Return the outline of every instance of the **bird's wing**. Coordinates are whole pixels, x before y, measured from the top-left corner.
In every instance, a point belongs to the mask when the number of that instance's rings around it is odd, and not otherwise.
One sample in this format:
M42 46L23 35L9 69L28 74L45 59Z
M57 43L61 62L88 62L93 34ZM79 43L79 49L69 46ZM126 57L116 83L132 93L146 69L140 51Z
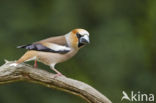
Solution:
M50 43L54 43L60 45L64 45L62 46L67 45L67 40L66 42L65 36L57 36L55 37L51 37L37 42L35 43L48 43L46 42Z
M24 48L28 50L33 50L47 52L59 53L64 54L70 51L70 49L67 44L65 37L66 36L58 36L56 37L52 37L39 41L32 44L24 45L16 47L19 48Z
M24 48L28 50L34 50L38 51L49 52L63 54L68 53L71 49L69 47L60 45L53 43L41 43L43 44L39 43L33 43L35 44L30 44L16 47L19 48Z
M70 48L65 45L61 45L53 43L45 42L46 43L41 43L42 45L46 47L51 49L60 53L65 53L70 51L72 49Z

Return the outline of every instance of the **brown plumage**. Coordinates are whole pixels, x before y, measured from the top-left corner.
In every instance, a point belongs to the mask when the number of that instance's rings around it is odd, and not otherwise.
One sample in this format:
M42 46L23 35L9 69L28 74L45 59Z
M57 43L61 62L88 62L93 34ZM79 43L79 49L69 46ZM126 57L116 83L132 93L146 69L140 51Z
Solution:
M61 45L66 45L67 43L65 37L66 36L58 36L56 37L51 37L37 42L35 43L45 43L46 42L51 43L55 43Z
M89 43L89 34L86 30L82 29L75 29L70 32L62 36L52 37L36 42L33 43L28 45L18 46L18 48L24 48L28 50L17 62L16 64L12 64L11 66L16 66L16 65L26 61L35 60L35 67L36 65L36 61L38 61L50 66L52 70L54 70L57 74L58 75L62 75L61 73L54 68L55 64L63 62L69 59L75 55L78 51L80 48Z

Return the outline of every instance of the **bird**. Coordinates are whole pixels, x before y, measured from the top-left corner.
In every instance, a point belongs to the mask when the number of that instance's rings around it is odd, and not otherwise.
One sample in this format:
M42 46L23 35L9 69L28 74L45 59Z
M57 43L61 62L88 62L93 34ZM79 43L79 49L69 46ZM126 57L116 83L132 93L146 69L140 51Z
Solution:
M18 46L17 48L22 48L27 50L24 55L15 62L15 63L9 65L12 66L16 66L19 64L24 63L22 62L33 61L34 59L34 67L37 68L37 61L49 66L54 71L55 71L57 76L62 76L63 74L56 69L55 70L55 65L62 62L66 61L74 56L80 49L81 48L85 46L90 43L89 35L90 35L88 31L84 29L78 28L79 29L74 29L64 35L58 36L50 37L46 39L41 40L30 44Z

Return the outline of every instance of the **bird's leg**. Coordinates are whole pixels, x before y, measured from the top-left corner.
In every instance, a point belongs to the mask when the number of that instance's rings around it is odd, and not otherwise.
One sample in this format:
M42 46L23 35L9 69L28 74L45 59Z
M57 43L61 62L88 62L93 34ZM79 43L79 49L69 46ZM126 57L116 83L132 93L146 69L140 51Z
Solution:
M55 68L52 67L50 68L58 74L55 74L54 78L58 77L59 76L64 76L65 77L62 73L55 69Z
M58 76L64 76L62 73L55 69L55 64L51 64L50 67L51 69L57 73L58 74L55 74L54 78Z
M58 76L62 76L63 74L54 68L52 66L51 69L57 73L56 75Z
M34 62L34 68L37 68L38 67L36 58Z

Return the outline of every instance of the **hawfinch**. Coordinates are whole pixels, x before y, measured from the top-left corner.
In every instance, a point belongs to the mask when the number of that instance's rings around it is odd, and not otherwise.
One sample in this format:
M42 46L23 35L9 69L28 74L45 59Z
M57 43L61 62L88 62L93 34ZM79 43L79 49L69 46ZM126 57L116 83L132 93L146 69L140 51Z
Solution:
M79 50L79 49L83 47L90 42L89 37L89 32L83 29L75 29L70 32L62 36L51 37L40 41L35 42L31 44L19 46L16 48L23 48L29 50L15 63L11 64L11 66L15 66L21 63L28 61L35 60L34 65L35 69L37 66L37 61L44 63L46 65L51 66L49 67L57 73L56 75L62 75L59 71L55 69L55 64L63 62L69 59L75 55Z

